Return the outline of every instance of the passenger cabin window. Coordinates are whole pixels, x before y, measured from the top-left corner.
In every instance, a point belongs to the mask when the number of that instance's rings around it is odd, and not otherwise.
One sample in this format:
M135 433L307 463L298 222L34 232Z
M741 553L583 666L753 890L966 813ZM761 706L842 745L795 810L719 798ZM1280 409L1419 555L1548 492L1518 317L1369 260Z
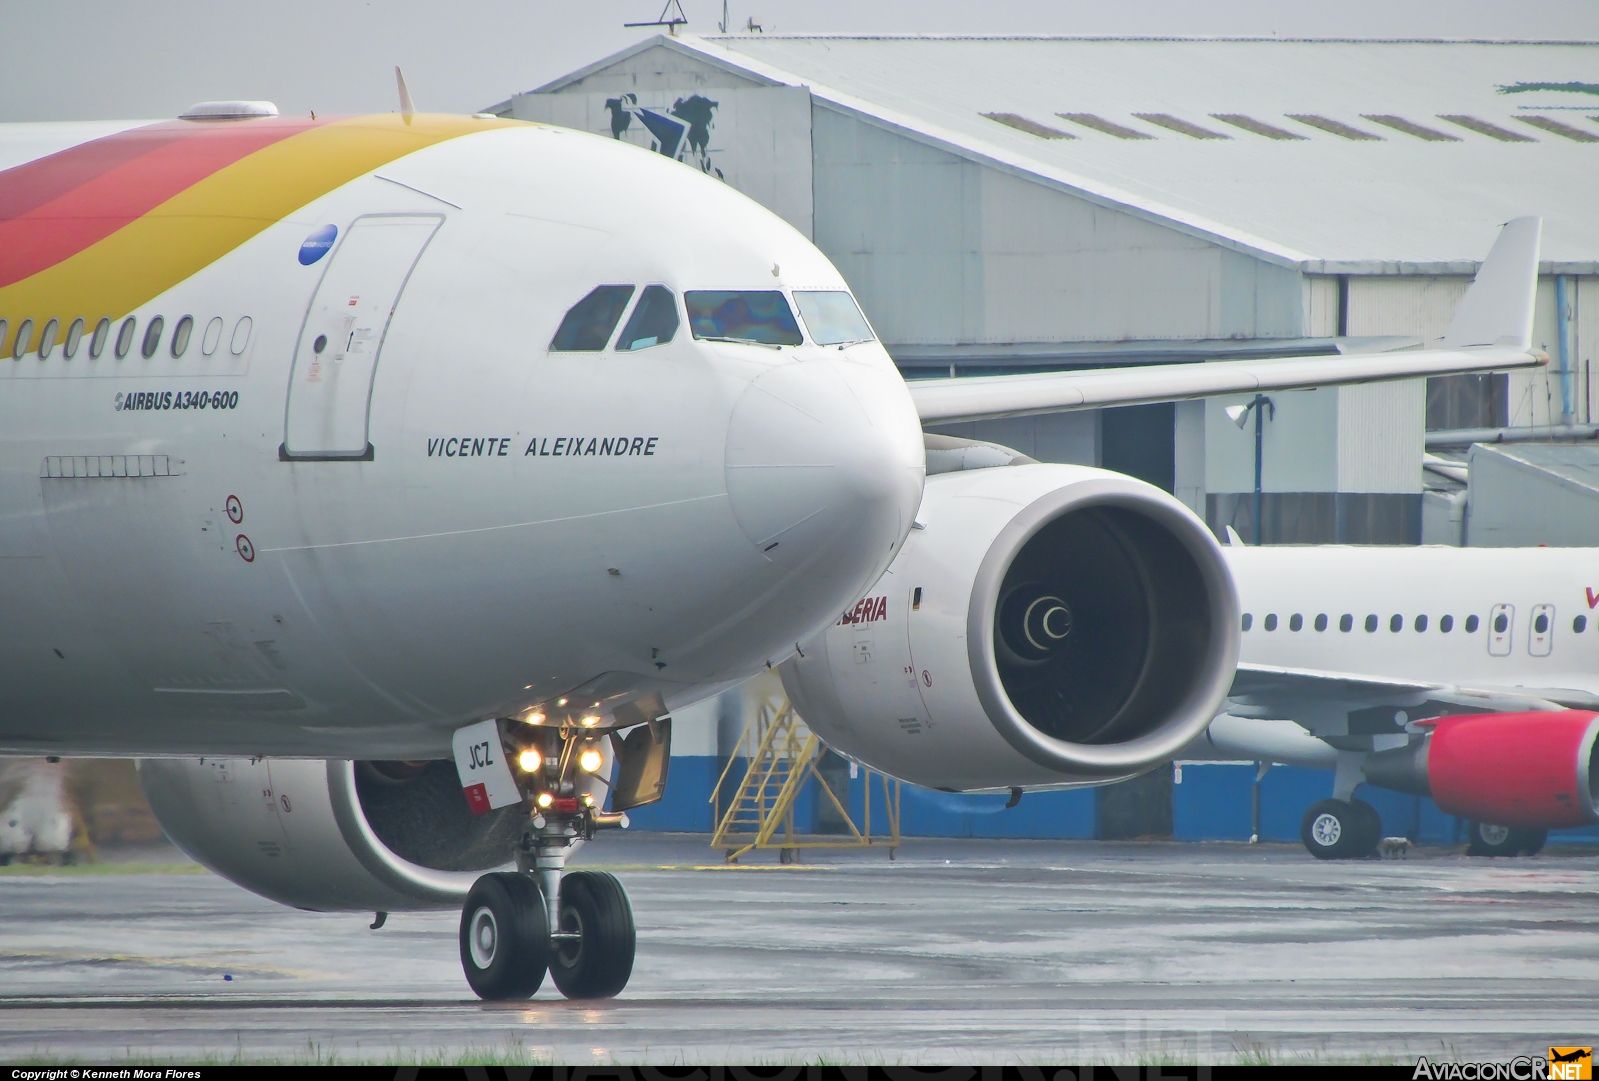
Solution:
M674 294L664 286L652 285L645 288L616 345L617 351L636 351L671 342L679 325L679 318Z
M152 358L158 348L164 327L164 319L160 316L154 316L148 325L144 337L141 351L144 358Z
M1420 632L1426 632L1428 625L1428 617L1423 614L1416 616L1413 623L1415 631Z
M1350 614L1345 614L1340 617L1339 624L1339 631L1347 633L1353 630L1353 616Z
M1577 615L1573 621L1573 631L1576 633L1581 633L1585 631L1587 623L1586 615Z
M847 291L795 291L793 296L813 342L819 345L839 345L874 340L874 335L853 298Z
M1273 631L1277 628L1278 621L1277 614L1267 614L1264 619L1263 624L1266 631Z
M1244 613L1241 618L1241 623L1242 631L1247 632L1251 630L1253 619L1251 613Z
M170 347L173 359L181 358L187 350L192 333L194 320L191 316L185 315L179 321L175 328Z
M1399 614L1395 614L1390 617L1389 626L1391 632L1397 633L1403 628L1404 620L1403 616Z
M109 318L102 317L98 322L91 338L89 353L91 359L97 359L103 352L109 337L111 322Z
M59 331L59 320L52 318L46 324L42 332L38 351L40 361L47 360L53 351L56 343Z
M1296 632L1301 630L1303 626L1303 619L1301 614L1295 613L1290 617L1289 624L1289 629Z
M1478 616L1471 615L1466 618L1464 628L1467 633L1476 633L1480 622Z
M1317 632L1326 632L1328 625L1328 616L1325 614L1319 614L1315 617L1314 628Z
M85 329L86 323L84 319L79 316L70 325L64 343L64 357L69 360L75 357Z
M775 290L729 291L690 290L684 296L690 326L694 339L748 342L770 345L799 345L804 340L783 293Z
M115 354L118 359L124 358L131 349L136 329L136 318L131 316L124 320L118 332L115 348Z
M1454 621L1452 615L1443 615L1439 621L1439 630L1443 633L1449 633L1453 630Z
M1367 633L1373 633L1378 629L1379 619L1375 614L1370 614L1365 618L1364 627Z
M33 328L33 319L24 319L18 327L13 348L13 356L15 360L20 360L29 350L31 343Z
M209 356L213 354L218 346L224 325L223 319L219 316L211 319L208 323L202 339L201 348L202 355Z
M604 350L635 289L633 285L603 285L595 288L567 312L551 343L551 351L580 351L591 352Z

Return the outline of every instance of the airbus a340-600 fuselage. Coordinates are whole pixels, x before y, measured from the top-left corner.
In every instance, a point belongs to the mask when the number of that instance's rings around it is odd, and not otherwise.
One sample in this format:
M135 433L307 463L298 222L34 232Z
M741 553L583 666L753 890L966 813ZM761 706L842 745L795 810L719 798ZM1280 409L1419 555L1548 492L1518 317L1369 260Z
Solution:
M649 287L753 293L846 290L836 270L800 234L731 189L657 155L570 131L484 119L395 115L343 120L176 121L108 133L104 126L24 125L12 128L1 194L0 591L7 617L0 635L0 750L10 753L229 754L415 759L447 757L454 728L565 696L587 711L653 691L669 705L782 659L880 575L911 524L923 483L921 431L905 387L879 343L709 341L685 327L646 347L579 341L551 350L562 315L598 286L629 286L611 328Z

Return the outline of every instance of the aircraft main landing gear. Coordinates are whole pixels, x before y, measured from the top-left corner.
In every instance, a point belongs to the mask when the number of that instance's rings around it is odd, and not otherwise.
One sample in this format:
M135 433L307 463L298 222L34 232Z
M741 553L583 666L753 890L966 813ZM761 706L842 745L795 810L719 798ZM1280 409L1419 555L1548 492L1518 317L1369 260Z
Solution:
M1475 857L1502 857L1522 855L1532 856L1541 851L1547 839L1547 830L1509 827L1483 822L1469 822L1468 827L1467 855Z
M1302 819L1301 836L1306 849L1318 859L1346 859L1363 858L1374 853L1381 839L1381 819L1376 810L1364 801L1356 799L1345 800L1327 799L1312 805Z

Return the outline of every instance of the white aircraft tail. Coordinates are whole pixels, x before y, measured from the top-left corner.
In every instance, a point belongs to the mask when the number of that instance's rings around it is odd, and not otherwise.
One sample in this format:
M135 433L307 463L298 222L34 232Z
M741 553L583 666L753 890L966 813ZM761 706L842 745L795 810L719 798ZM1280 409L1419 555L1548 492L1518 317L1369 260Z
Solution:
M1541 218L1523 217L1512 220L1505 225L1460 304L1442 341L1443 348L1502 345L1525 351L1530 348L1540 251Z

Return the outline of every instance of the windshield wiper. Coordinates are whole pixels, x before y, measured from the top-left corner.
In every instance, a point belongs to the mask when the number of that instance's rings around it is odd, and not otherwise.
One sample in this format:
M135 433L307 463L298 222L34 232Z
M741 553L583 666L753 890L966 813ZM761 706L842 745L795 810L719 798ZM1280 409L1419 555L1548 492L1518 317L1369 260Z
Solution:
M695 340L739 344L748 344L777 349L782 349L781 345L774 343L762 342L757 340L722 336L705 336L695 335Z

